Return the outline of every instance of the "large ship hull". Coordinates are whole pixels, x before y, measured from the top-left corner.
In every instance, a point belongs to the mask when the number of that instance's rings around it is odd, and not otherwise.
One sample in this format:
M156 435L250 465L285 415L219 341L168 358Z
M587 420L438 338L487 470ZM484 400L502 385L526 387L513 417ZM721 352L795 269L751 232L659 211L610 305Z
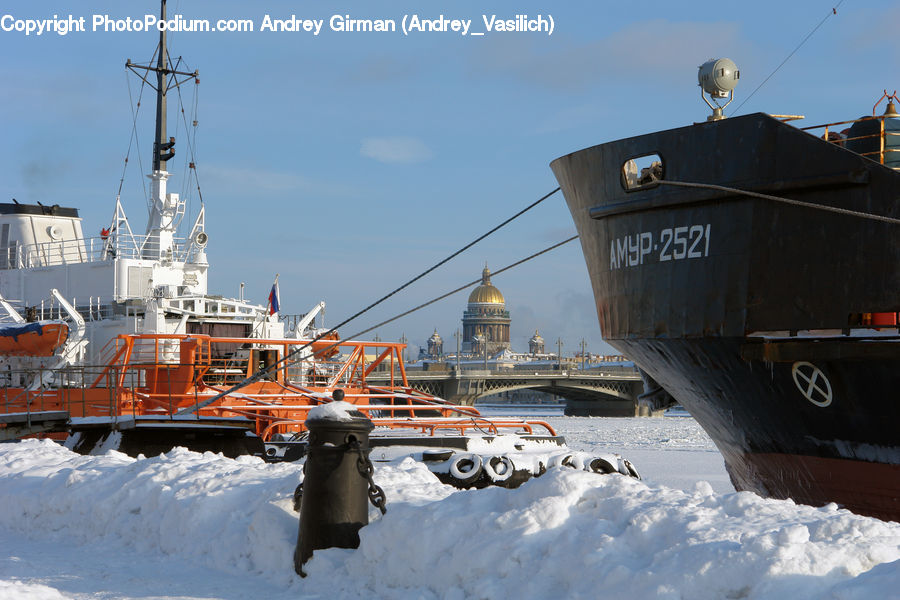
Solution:
M631 358L699 421L720 449L736 489L817 505L834 502L863 514L900 521L900 436L896 425L900 416L900 340L895 323L878 317L900 311L900 225L747 195L739 190L892 218L900 216L900 173L764 115L756 114L610 142L562 157L551 163L578 229L591 280L604 339ZM652 184L627 189L622 169L628 160L651 154L661 159L656 175L663 180L697 185Z

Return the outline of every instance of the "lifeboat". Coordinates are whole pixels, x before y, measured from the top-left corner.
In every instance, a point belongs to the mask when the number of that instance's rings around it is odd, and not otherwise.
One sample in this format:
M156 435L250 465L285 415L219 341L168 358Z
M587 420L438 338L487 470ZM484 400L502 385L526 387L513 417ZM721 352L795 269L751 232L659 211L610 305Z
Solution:
M0 356L37 356L41 357L52 356L58 348L66 342L69 334L69 327L64 321L38 321L29 323L0 324Z

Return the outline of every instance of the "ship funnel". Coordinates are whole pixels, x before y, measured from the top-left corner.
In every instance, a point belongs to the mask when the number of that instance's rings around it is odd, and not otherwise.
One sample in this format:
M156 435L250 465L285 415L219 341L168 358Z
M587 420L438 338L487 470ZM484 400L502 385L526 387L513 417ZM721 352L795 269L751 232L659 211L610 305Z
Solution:
M718 59L710 59L698 67L698 84L701 88L701 97L714 112L706 119L709 121L724 119L724 108L733 101L734 89L739 82L740 72L734 62L726 57ZM728 102L720 106L717 99L729 98ZM704 96L704 91L715 101L715 105Z

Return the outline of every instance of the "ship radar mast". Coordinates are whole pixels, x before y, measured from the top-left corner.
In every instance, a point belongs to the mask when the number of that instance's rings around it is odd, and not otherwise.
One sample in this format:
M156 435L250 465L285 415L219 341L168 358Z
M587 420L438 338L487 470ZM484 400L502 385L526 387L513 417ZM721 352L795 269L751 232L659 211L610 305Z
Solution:
M167 51L166 29L163 25L160 29L159 44L156 55L156 65L138 65L127 59L126 67L140 77L148 85L155 90L157 95L155 133L152 155L153 159L152 172L148 176L151 180L150 214L148 219L146 240L142 249L142 257L148 259L165 259L172 256L174 249L174 238L178 219L184 212L184 202L175 194L166 192L166 182L169 176L166 162L174 157L175 138L167 136L167 92L199 76L199 71L188 72L178 70L181 60L173 64ZM164 24L166 20L166 0L161 0L160 23ZM150 74L155 72L155 78Z
M699 67L698 76L698 84L701 88L701 97L713 111L712 115L706 118L709 122L724 119L724 108L733 101L735 88L739 82L740 72L734 62L727 58L709 59ZM720 106L717 99L729 98L725 104ZM715 105L704 96L705 91L714 101Z

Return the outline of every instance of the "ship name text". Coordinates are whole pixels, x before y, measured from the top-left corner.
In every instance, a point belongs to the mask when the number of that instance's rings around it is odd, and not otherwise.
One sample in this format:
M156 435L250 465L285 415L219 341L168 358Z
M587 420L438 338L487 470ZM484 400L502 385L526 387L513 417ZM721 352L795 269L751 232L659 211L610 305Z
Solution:
M711 224L696 224L663 229L658 232L642 232L615 238L610 241L610 270L639 266L649 263L664 262L709 257Z

